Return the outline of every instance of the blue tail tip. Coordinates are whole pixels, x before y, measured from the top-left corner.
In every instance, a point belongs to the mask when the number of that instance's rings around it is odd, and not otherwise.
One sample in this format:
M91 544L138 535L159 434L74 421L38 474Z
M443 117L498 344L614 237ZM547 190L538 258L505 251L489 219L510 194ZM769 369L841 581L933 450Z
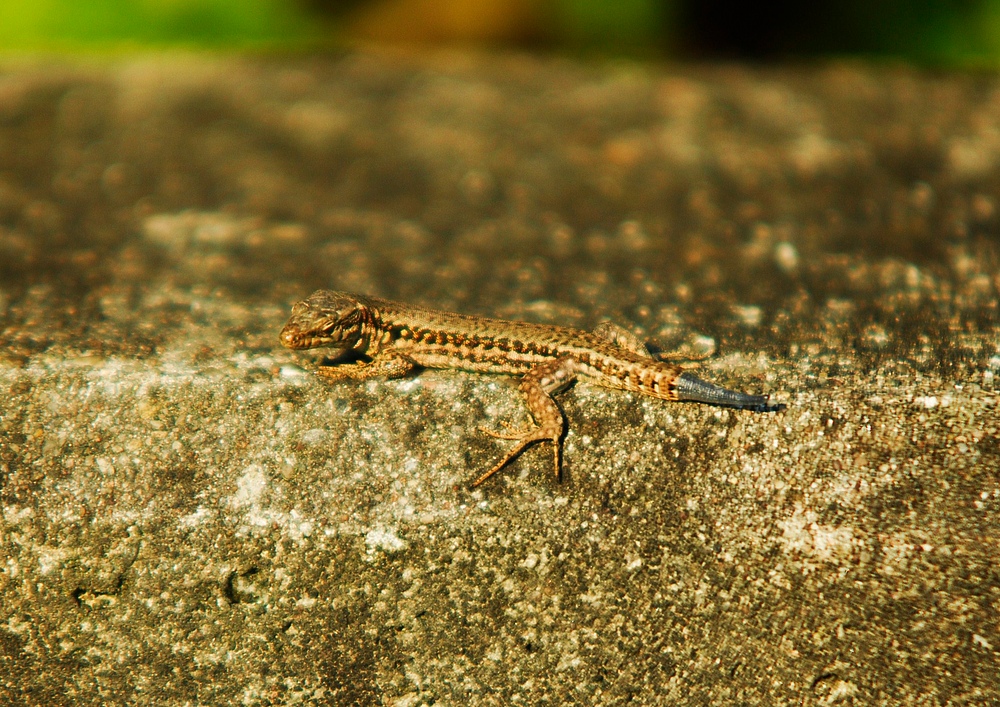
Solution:
M676 380L674 384L674 391L679 401L687 401L738 409L743 409L759 412L778 412L786 409L786 405L782 403L771 403L768 396L762 395L752 395L730 390L703 380L685 371Z

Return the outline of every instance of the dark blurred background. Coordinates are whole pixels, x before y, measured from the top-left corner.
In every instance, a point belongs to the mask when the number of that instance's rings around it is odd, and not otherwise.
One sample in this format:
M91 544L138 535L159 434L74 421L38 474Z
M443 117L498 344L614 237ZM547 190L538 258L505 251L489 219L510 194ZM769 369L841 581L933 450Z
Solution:
M363 42L421 45L461 45L479 47L513 47L568 53L679 59L733 58L759 61L837 56L885 57L932 65L993 67L1000 58L1000 0L823 0L819 1L777 0L733 3L726 0L85 0L4 0L0 5L0 51L124 50L166 46L224 48L326 49Z

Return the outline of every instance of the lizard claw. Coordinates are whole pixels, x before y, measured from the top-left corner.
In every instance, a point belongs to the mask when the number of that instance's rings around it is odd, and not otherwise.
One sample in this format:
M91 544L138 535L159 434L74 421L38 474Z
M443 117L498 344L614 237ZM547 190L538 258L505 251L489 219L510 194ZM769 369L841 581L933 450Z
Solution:
M533 427L516 430L510 424L505 421L500 422L506 428L506 432L491 430L482 426L478 426L479 431L489 436L500 439L513 440L520 440L532 434L537 428Z
M498 438L515 440L519 443L512 449L495 465L489 470L479 476L470 484L470 488L478 487L522 453L526 448L535 443L542 442L552 442L554 451L553 456L555 477L559 479L561 462L561 440L562 428L536 426L528 429L507 434L480 428L485 433ZM511 428L504 423L506 427Z

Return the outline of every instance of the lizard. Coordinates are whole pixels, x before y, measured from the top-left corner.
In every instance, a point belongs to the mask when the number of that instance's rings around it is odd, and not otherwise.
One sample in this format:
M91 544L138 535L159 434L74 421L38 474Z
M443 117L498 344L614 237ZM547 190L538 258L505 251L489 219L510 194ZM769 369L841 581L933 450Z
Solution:
M329 347L335 354L320 363L316 372L330 380L367 379L374 377L400 378L423 368L440 368L521 376L519 387L535 424L520 430L494 431L480 427L481 431L497 438L517 441L500 461L472 481L470 488L478 487L535 443L546 442L552 445L555 477L561 479L562 441L566 428L565 415L552 397L580 378L610 388L640 393L668 401L690 401L761 412L781 411L785 405L771 403L768 396L744 394L710 383L661 358L654 357L640 339L627 330L607 321L590 331L561 326L514 321L439 311L369 296L321 289L293 306L291 316L278 337L282 345L293 350Z

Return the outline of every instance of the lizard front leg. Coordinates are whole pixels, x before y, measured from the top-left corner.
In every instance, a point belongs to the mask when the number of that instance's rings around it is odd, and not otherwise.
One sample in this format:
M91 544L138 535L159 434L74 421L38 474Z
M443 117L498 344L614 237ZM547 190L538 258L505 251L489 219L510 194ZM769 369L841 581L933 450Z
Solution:
M377 355L370 362L360 362L320 364L316 372L331 380L342 380L347 379L364 380L375 377L397 378L405 376L416 368L416 364L406 356L396 353L386 353Z
M481 428L483 432L498 438L515 440L519 443L504 456L501 461L473 481L470 488L478 487L519 455L529 446L538 442L551 442L553 446L553 470L558 481L561 473L562 439L565 429L565 416L551 396L572 383L575 377L572 358L562 358L538 365L522 377L519 388L525 397L529 411L536 424L523 430L502 433Z

